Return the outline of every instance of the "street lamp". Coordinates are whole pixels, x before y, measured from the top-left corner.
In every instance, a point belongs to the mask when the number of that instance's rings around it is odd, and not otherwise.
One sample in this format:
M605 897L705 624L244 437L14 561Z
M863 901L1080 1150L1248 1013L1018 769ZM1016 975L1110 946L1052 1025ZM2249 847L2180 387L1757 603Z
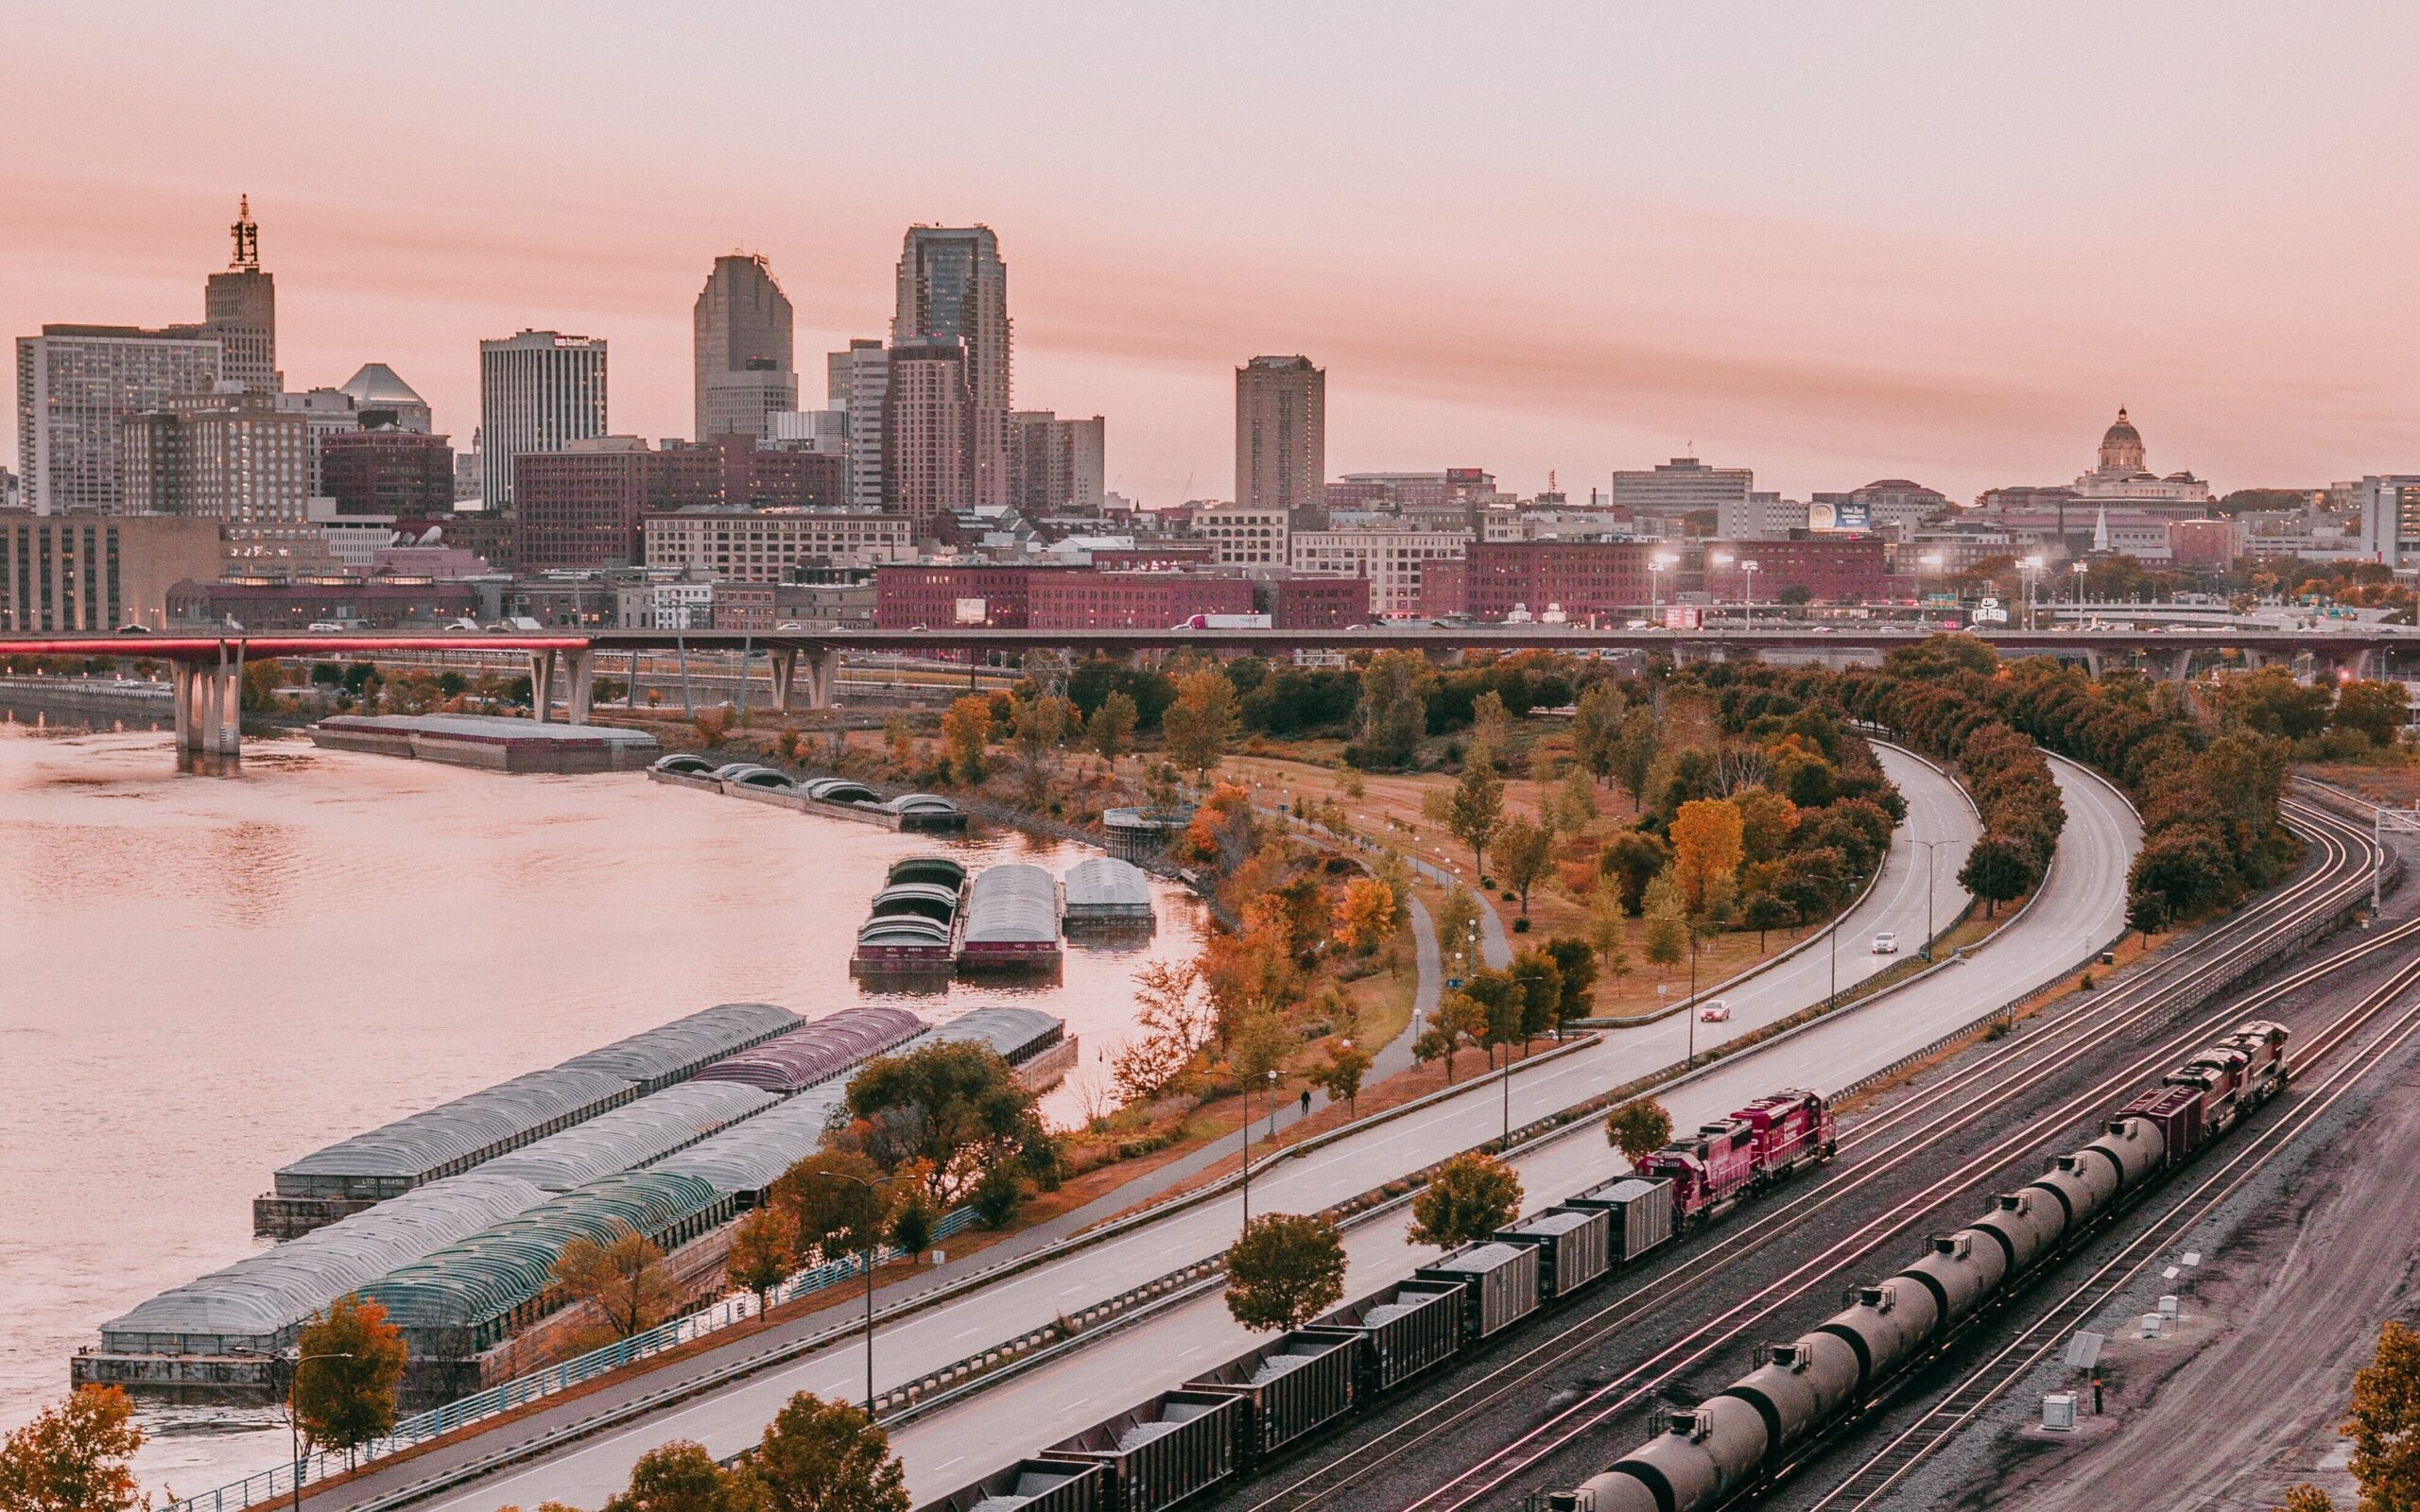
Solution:
M2038 576L2045 564L2043 556L2036 554L2022 558L2019 565L2022 570L2023 585L2026 600L2026 627L2029 632L2035 628L2034 602Z
M1754 606L1754 576L1761 569L1760 561L1754 559L1741 560L1739 565L1745 576L1745 603L1746 618L1753 629L1753 613Z
M1276 1086L1278 1079L1278 1073L1273 1067L1267 1072L1269 1108L1269 1136L1273 1140L1276 1129Z
M2081 612L2084 591L2084 576L2087 571L2087 564L2082 561L2078 561L2070 565L2076 590L2076 610L2079 623L2083 617Z
M1927 925L1925 942L1921 952L1922 958L1928 963L1933 959L1935 849L1940 846L1957 843L1948 838L1927 841L1910 838L1910 843L1924 848L1927 857Z
M291 1364L285 1407L289 1425L293 1477L291 1504L299 1512L302 1503L302 1486L303 1476L303 1455L294 1398L302 1366L313 1361L357 1358L352 1351L334 1351L296 1356Z
M1648 565L1651 575L1651 610L1660 607L1660 574L1676 566L1679 559L1676 554L1665 552L1651 555Z
M873 1235L859 1236L868 1241L859 1255L865 1278L864 1297L864 1349L866 1363L866 1415L872 1420L875 1412L873 1349L874 1327ZM879 1192L871 1180L840 1171L821 1169L805 1173L810 1176L852 1182L865 1189L871 1201L879 1206Z

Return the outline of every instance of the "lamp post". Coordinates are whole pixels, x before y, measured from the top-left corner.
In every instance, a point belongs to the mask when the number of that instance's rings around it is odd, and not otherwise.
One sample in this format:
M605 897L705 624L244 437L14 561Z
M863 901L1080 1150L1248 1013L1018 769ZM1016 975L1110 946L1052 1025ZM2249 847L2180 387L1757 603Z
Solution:
M334 1351L297 1356L291 1364L285 1407L289 1425L292 1475L292 1507L299 1509L302 1503L301 1492L303 1476L303 1455L294 1398L302 1366L315 1361L357 1358L352 1351Z
M865 1279L864 1293L864 1349L866 1366L866 1389L865 1411L871 1420L875 1411L873 1350L874 1330L873 1235L860 1236L868 1242L858 1253ZM879 1204L879 1193L871 1180L843 1172L819 1169L808 1174L816 1177L851 1182L864 1188L871 1201Z
M2019 561L2026 602L2026 629L2030 632L2035 628L2035 596L2039 575L2044 565L2044 558L2040 554L2025 557Z
M1272 1067L1267 1074L1269 1107L1269 1136L1273 1140L1276 1129L1276 1095L1278 1072Z
M1675 566L1679 559L1676 554L1666 552L1651 554L1648 564L1651 576L1651 610L1660 607L1660 575Z
M1933 959L1935 875L1935 850L1938 846L1955 843L1946 838L1928 841L1910 838L1910 843L1925 848L1927 859L1927 925L1925 941L1920 954L1928 963Z
M1738 563L1745 576L1745 614L1749 628L1753 629L1753 618L1755 602L1754 588L1754 576L1761 569L1760 561L1754 559L1746 559Z
M2080 624L2082 620L2082 609L2084 593L2084 578L2088 565L2081 560L2071 564L2070 570L2075 583L2075 602L2077 618Z

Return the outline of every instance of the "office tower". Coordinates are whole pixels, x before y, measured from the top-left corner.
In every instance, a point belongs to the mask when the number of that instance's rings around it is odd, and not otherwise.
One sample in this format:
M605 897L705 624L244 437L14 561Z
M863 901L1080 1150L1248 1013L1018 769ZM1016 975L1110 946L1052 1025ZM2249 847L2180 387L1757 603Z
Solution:
M1011 411L1009 421L1010 504L1025 513L1099 513L1104 502L1105 422L1102 417L1061 420L1051 411Z
M1631 512L1634 530L1642 535L1677 537L1720 530L1724 508L1730 509L1734 524L1742 524L1754 487L1752 469L1710 467L1694 456L1682 456L1648 470L1617 470L1612 473L1611 506Z
M1256 356L1236 371L1236 505L1272 507L1317 518L1324 507L1324 372L1304 356Z
M190 325L153 331L135 327L54 324L17 341L17 410L22 501L37 513L119 512L124 506L119 469L119 431L127 418L161 408L172 394L211 390L221 374L222 344Z
M884 452L882 416L887 395L889 355L881 340L856 337L846 350L827 354L827 408L844 413L847 417L849 490L847 502L855 507L878 507L883 502Z
M607 434L607 344L605 339L526 330L508 339L481 341L482 421L478 437L483 457L484 507L497 509L511 506L514 457L524 454L560 452L571 442Z
M793 311L762 256L735 253L717 259L694 306L695 437L701 441L721 435L764 436L768 412L795 410L798 397L793 357Z
M319 482L315 491L334 501L336 515L407 518L441 517L451 512L454 494L455 455L447 436L389 427L362 428L323 438L320 445Z
M369 362L342 386L342 391L352 399L360 424L366 429L391 429L419 434L433 432L433 413L428 404L387 364Z
M260 265L257 227L250 215L248 195L239 201L239 219L229 228L234 248L228 269L207 278L202 335L217 339L223 348L220 379L252 392L277 392L283 388L282 375L277 371L275 342L275 294L273 279Z
M891 335L894 350L911 343L955 340L961 344L966 383L972 401L969 435L972 474L971 496L958 502L985 506L1006 505L1008 494L1007 428L1011 391L1011 324L1006 306L1006 274L994 233L984 226L966 228L915 227L908 231L897 270L897 301ZM912 463L910 472L938 475L950 466L936 458Z
M946 512L975 505L974 437L976 411L964 347L954 337L941 340L911 340L895 344L890 354L888 386L881 424L884 441L883 507L911 516L926 531Z
M218 521L230 560L305 572L332 570L325 532L308 520L311 462L309 417L282 404L280 394L223 387L216 392L172 395L160 409L124 419L120 438L124 506L126 514L173 514Z

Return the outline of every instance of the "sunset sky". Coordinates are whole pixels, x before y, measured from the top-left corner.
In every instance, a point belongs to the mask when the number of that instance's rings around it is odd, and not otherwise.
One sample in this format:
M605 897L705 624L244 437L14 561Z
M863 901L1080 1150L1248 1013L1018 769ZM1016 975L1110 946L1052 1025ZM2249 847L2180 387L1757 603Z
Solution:
M761 250L795 304L804 402L821 404L823 351L887 329L892 264L909 222L989 223L1009 260L1017 405L1109 417L1109 487L1155 505L1230 492L1233 366L1255 352L1305 352L1327 368L1330 472L1482 465L1526 494L1556 468L1570 493L1693 446L1794 496L1903 474L1965 498L1996 483L2065 481L2084 467L2118 404L2130 406L2159 472L2189 467L2223 489L2420 470L2420 6L2106 4L837 6L754 5L43 6L10 0L0 13L0 83L11 141L0 163L0 314L12 336L50 322L196 319L239 193L250 192L280 297L280 360L291 387L340 383L363 361L386 361L426 396L461 447L475 425L476 341L530 325L610 338L613 429L665 438L690 424L690 306L716 254Z

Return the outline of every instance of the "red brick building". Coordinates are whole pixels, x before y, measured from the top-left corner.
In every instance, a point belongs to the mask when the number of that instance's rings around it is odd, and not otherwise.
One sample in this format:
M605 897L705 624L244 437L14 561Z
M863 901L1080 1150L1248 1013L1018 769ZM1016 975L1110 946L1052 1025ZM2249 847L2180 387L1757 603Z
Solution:
M2225 519L2170 521L2166 527L2173 566L2186 569L2222 570L2233 566L2238 552L2238 536L2235 521Z
M1461 616L1468 612L1467 580L1469 564L1467 559L1433 558L1424 563L1418 607L1420 614L1426 617Z
M642 516L648 512L722 505L804 508L836 507L844 500L846 460L838 455L808 452L792 445L735 436L653 451L631 438L614 438L560 453L524 455L514 460L514 492L522 561L528 570L559 568L592 569L636 564L644 560Z
M1651 579L1650 558L1672 549L1660 543L1637 541L1540 541L1536 542L1475 542L1469 547L1461 574L1461 611L1479 620L1501 621L1517 607L1536 615L1557 606L1574 622L1606 618L1648 604L1658 587ZM1451 599L1453 584L1441 580L1436 600L1442 605ZM1432 602L1424 577L1423 609ZM1432 612L1455 612L1442 606Z
M1136 571L1158 570L1213 562L1216 558L1216 545L1205 543L1173 543L1099 550L1091 553L1092 566L1101 571Z
M1851 538L1711 542L1705 548L1704 588L1719 602L1743 602L1752 589L1756 601L1772 604L1786 590L1802 587L1813 602L1848 603L1886 600L1893 595L1884 541L1876 535ZM1726 554L1734 559L1729 566L1718 566L1712 558ZM1758 569L1751 576L1741 564L1755 561Z
M999 628L1028 628L1030 586L1037 574L1082 571L1069 568L1045 568L1017 564L963 563L884 566L875 570L875 627L885 629L936 628L967 626Z
M1283 629L1337 629L1366 623L1369 617L1370 581L1362 576L1291 575L1256 581L1257 611L1270 614L1272 627Z
M338 516L415 516L451 513L453 502L455 455L447 436L388 429L330 432L320 438L320 491L335 500Z
M1253 583L1240 577L1187 573L1110 573L1080 570L1038 574L1029 584L1028 627L1036 629L1166 629L1197 614L1251 614L1256 611Z

